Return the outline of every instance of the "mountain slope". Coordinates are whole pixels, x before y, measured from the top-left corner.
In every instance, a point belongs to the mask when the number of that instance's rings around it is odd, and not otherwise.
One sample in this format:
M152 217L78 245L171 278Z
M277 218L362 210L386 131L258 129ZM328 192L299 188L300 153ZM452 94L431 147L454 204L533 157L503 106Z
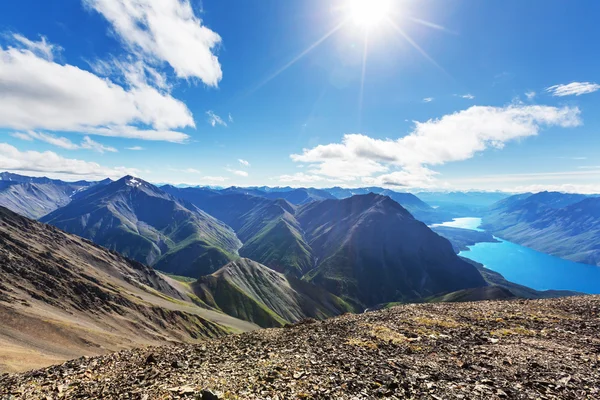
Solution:
M224 224L190 204L179 201L153 185L138 179L128 176L114 182L97 188L93 188L83 193L66 206L46 216L40 220L88 239L131 258L170 273L194 277L212 273L233 259L237 257L237 250L241 245L234 232Z
M197 296L207 304L235 317L253 322L263 327L281 326L286 323L293 323L308 317L322 319L355 310L339 298L309 283L278 273L267 267L248 259L240 259L229 264L213 274L199 279L194 285L194 290Z
M310 204L300 208L296 215L305 232L306 238L317 261L316 268L307 273L306 279L324 287L334 294L366 306L387 302L413 300L437 294L487 285L476 269L456 256L449 242L436 234L397 203L387 197L370 194L339 200L329 200Z
M165 191L178 198L186 200L232 227L244 245L239 250L240 255L254 260L273 269L293 276L300 277L312 267L313 261L310 246L305 242L302 230L294 216L297 208L283 199L273 200L246 194L235 193L225 194L221 192L193 188L179 189L172 187L164 187Z
M221 313L201 308L193 304L188 296L175 288L153 269L97 246L84 239L66 233L54 227L33 221L0 207L0 327L0 371L29 369L84 355L94 355L131 347L177 341L193 341L199 338L219 336L232 330L239 331L254 329L254 325L230 317Z
M0 206L5 207L21 215L31 218L37 219L69 203L73 195L94 185L95 183L83 181L73 182L66 182L44 178L30 177L4 172L0 174Z
M549 192L543 192L538 194L515 196L495 204L488 212L483 219L482 227L497 236L537 250L543 252L574 261L595 265L600 265L600 198L581 195L566 194Z

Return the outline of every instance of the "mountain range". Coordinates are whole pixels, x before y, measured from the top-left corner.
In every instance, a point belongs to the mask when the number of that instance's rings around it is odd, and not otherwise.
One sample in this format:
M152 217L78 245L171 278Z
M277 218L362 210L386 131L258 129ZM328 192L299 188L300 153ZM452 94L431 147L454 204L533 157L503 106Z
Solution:
M578 262L595 265L600 265L600 198L577 194L567 194L555 192L543 192L535 194L524 194L513 196L494 204L485 215L483 219L482 227L495 235L542 252Z
M20 214L28 217L37 219L55 210L68 204L73 196L77 193L90 187L98 183L85 181L71 182L67 182L45 178L28 177L3 171L0 175L0 206L6 207Z
M91 240L100 245L119 252L125 256L167 272L196 277L214 272L223 265L237 257L237 251L241 244L230 228L191 204L178 200L156 187L144 181L127 176L117 181L88 189L75 198L67 205L41 218L42 222L51 224L69 232Z
M516 298L539 298L573 295L569 292L539 292L513 283L456 253L474 242L495 240L489 233L442 227L431 228L408 209L419 215L441 216L438 211L411 194L366 188L362 195L350 189L232 188L182 188L166 185L160 188L131 175L115 181L65 183L61 181L4 174L2 186L15 191L0 191L0 200L20 199L6 204L29 217L43 213L44 207L37 207L44 195L21 196L28 187L44 187L64 194L46 197L48 209L54 208L37 222L0 207L0 274L0 314L8 322L0 330L0 343L6 344L5 357L13 369L20 369L18 359L28 352L37 352L28 367L75 356L167 341L192 341L205 336L217 336L264 327L279 327L308 318L323 319L350 312L408 302L444 302ZM595 233L592 221L596 198L541 194L516 196L499 201L489 211L488 221L534 224L551 211L555 222L582 215L577 223ZM21 323L24 341L18 340Z

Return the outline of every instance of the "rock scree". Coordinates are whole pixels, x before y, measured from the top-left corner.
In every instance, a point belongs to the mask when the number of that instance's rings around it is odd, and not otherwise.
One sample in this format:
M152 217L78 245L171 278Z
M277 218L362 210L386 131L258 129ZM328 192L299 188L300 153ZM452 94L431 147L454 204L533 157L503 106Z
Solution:
M267 329L209 340L200 344L142 348L91 358L81 358L56 366L26 373L0 376L0 399L365 399L600 399L600 295L545 300L518 300L449 304L425 304L405 305L359 315L347 314L321 322L310 320L276 329Z

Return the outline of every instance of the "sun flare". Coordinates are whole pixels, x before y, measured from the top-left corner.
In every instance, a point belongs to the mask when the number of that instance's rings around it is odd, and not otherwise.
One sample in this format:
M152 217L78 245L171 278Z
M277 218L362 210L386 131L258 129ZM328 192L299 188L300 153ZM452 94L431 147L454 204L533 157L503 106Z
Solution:
M355 24L368 29L375 26L382 22L384 18L386 18L391 10L391 0L349 0L349 10L351 18Z

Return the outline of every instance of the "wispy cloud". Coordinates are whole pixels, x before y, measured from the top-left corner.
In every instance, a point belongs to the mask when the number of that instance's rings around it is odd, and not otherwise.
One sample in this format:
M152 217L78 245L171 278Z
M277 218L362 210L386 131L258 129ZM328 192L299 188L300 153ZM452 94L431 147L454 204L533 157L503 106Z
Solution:
M202 24L202 20L195 15L190 0L82 0L86 5L103 15L111 24L114 31L126 46L139 56L147 60L152 64L163 62L169 63L178 78L198 78L210 86L217 86L222 77L221 66L214 52L221 42L220 36Z
M140 171L134 168L116 167L105 167L93 162L89 162L81 160L65 158L51 151L42 152L32 151L27 151L23 152L8 144L4 143L0 143L0 169L24 173L30 173L34 175L41 174L53 176L69 177L79 179L103 179L107 177L114 178L119 178L127 174L138 175Z
M388 139L384 140L372 138L361 134L346 134L341 143L323 144L310 149L304 149L303 153L290 155L293 161L309 164L309 173L347 180L360 179L365 182L414 187L433 185L437 172L430 169L431 166L469 159L477 153L490 148L502 149L507 142L531 136L537 135L542 128L550 126L573 127L581 124L580 111L577 107L563 107L512 105L504 107L490 107L474 106L462 111L424 122L415 122L415 128L410 134L396 140Z
M62 51L61 47L48 42L46 36L41 36L39 41L33 41L19 34L14 34L13 39L26 49L39 56L50 61L53 61L55 53Z
M12 134L13 137L28 141L38 140L67 150L75 150L86 149L95 151L99 153L110 152L117 152L117 149L109 146L105 146L92 140L89 136L85 136L82 142L79 144L74 143L66 137L58 137L51 134L44 133L33 131L29 131L27 132L17 132Z
M435 99L432 97L429 97L425 98L422 100L424 103L428 103L433 101Z
M475 99L475 96L471 94L466 94L459 96L464 99L468 99L470 100Z
M234 120L230 112L228 115L228 119L229 123L234 123Z
M528 100L533 100L536 96L536 92L534 91L528 91L530 92L526 92L525 95L526 96Z
M128 150L135 151L139 151L146 150L143 147L139 146L131 146L133 147L129 147L125 148Z
M206 113L208 117L207 122L213 127L217 127L215 126L220 125L226 127L227 127L227 123L219 116L216 114L211 110L210 110L206 112Z
M242 177L247 177L249 176L248 172L241 170L237 170L230 168L226 168L227 171L235 175Z
M246 160L242 159L238 159L238 161L242 166L246 167L250 167L250 163Z
M570 96L572 95L579 96L584 94L588 94L600 90L600 85L595 83L589 82L574 82L567 84L561 84L548 87L545 91L556 97Z
M201 174L201 171L198 170L193 168L169 168L169 171L181 173L190 174Z

